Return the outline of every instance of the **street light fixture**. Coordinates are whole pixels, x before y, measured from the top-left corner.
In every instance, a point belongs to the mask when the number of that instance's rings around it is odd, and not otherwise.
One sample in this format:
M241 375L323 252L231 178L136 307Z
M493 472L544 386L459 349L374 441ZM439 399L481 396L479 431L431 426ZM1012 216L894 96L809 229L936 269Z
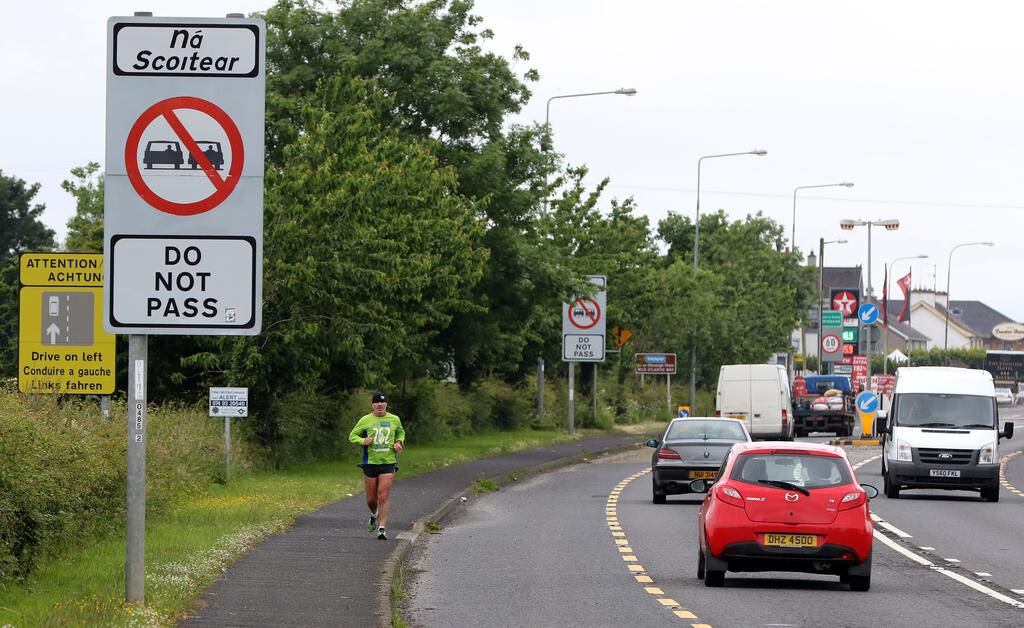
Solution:
M948 350L948 339L949 317L951 305L950 294L950 286L951 262L953 253L959 248L967 246L973 246L978 245L990 247L994 246L994 242L988 241L972 242L959 244L953 247L950 252L947 267L947 282L945 315L944 350Z
M620 88L615 90L594 92L558 95L550 97L547 101L546 106L545 127L545 131L550 133L549 121L550 117L550 105L553 100L559 99L606 95L617 95L634 96L638 91L634 88ZM547 176L545 176L545 189L544 210L546 214L548 202L546 187L547 189Z
M818 359L818 373L823 375L822 368L822 349L821 345L822 337L823 288L824 258L825 244L844 244L848 242L846 239L831 240L827 241L820 237L819 242L819 282L818 286L819 290L818 309L818 345L817 349Z
M895 230L899 228L900 224L898 219L871 220L851 219L844 219L840 221L840 227L845 230L851 230L858 226L866 226L868 235L867 280L866 292L867 292L866 298L862 299L862 303L868 303L873 301L873 290L871 282L871 227L876 226L882 226L889 230ZM866 384L870 382L871 372L871 340L870 333L866 335L865 349L865 353L867 357L867 380ZM859 325L861 332L868 330L867 326Z
M887 303L883 303L882 314L886 329L883 336L883 374L888 374L888 334L888 322ZM891 280L892 270L895 264L900 261L919 259L927 259L929 256L925 254L920 255L895 258L889 265L885 280L885 285L887 288L892 285ZM910 293L908 289L906 308L910 309Z
M697 192L693 259L695 275L698 268L699 243L700 227L700 215L701 165L703 160L707 159L738 156L748 155L763 156L767 155L767 151L762 149L756 149L749 151L701 156L698 160L697 177ZM693 334L691 354L690 392L689 401L691 412L695 412L696 390L696 353L697 331L695 327Z
M796 210L797 191L803 189L838 187L840 186L849 188L854 186L854 182L843 182L839 183L813 185L799 186L794 188L793 195L792 227L791 240L790 246L794 252L796 251L795 244L795 232Z

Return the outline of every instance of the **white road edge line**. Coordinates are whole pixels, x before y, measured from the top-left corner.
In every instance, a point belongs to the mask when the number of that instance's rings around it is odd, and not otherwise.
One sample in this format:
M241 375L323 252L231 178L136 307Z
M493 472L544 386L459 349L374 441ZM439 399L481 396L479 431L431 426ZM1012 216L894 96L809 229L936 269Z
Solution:
M935 565L930 561L903 547L875 529L874 536L892 549L919 564L930 567L932 570L942 574L975 590L1014 607L1024 609L1024 602L1018 601L964 576ZM864 461L854 466L854 470L880 457L880 455Z

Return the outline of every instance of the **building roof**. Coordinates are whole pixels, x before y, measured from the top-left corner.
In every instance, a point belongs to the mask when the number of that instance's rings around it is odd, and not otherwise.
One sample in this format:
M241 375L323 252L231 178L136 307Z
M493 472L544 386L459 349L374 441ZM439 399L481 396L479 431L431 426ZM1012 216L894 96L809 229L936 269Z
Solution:
M971 329L981 338L992 338L992 331L995 326L1004 322L1015 322L1010 318L979 301L964 301L952 300L950 304L950 318ZM936 303L935 308L945 316L945 309L940 303ZM960 315L956 316L959 309Z
M829 288L841 288L861 290L861 279L862 275L860 266L853 267L823 267L822 283Z

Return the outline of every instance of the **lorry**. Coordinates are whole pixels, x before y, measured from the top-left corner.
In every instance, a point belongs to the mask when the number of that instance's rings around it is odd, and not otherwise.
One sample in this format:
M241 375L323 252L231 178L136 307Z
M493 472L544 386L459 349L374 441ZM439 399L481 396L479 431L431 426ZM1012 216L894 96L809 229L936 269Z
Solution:
M794 379L793 390L794 431L796 436L805 436L812 432L833 432L839 437L853 435L855 416L855 394L851 386L849 377L842 375L808 375Z

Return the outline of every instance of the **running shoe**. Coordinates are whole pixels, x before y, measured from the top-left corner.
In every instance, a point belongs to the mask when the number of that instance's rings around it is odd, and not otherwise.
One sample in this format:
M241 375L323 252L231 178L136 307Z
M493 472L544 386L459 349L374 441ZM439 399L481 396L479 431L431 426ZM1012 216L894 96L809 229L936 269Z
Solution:
M367 529L368 529L368 533L372 534L377 527L378 520L378 516L372 514L369 519Z
M377 531L377 538L381 540L387 540L386 531L384 527L379 527Z

